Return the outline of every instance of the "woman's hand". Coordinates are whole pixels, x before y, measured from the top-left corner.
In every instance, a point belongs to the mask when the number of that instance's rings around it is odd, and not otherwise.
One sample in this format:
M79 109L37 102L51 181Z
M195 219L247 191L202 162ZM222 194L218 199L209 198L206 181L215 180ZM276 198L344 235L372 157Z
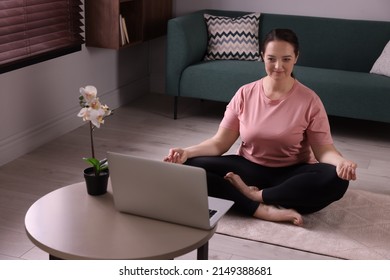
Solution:
M188 158L187 151L181 148L173 148L171 149L170 149L168 154L164 159L165 162L177 163L181 164L185 163Z
M348 180L356 180L356 172L357 164L349 160L345 160L347 159L341 161L337 164L336 169L337 174L341 179Z
M346 180L356 180L357 176L356 175L357 164L351 161L344 158L336 149L333 144L327 145L311 146L316 158L319 162L327 163L336 166L336 171L339 178Z

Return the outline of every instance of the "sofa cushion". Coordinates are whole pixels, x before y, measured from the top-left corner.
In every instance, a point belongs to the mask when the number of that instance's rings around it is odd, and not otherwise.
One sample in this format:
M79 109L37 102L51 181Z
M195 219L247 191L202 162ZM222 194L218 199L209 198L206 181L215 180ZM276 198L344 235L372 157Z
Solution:
M390 77L390 40L385 47L382 53L379 58L378 58L374 64L372 69L371 69L370 73L376 74L383 75Z
M218 60L222 59L229 60L260 60L259 47L259 40L258 36L259 32L259 25L260 13L255 13L237 17L225 17L206 14L204 16L206 22L208 33L208 43L207 52L205 56L205 60Z
M296 65L294 68L294 74L299 81L316 92L321 99L329 115L342 116L347 117L354 116L357 118L390 122L390 117L387 113L390 102L390 78L379 75L374 75L367 73L309 67ZM218 101L229 102L239 88L243 85L264 77L266 73L264 69L264 63L256 61L219 60L217 61L203 62L192 65L188 67L183 71L180 84L180 94L183 96Z

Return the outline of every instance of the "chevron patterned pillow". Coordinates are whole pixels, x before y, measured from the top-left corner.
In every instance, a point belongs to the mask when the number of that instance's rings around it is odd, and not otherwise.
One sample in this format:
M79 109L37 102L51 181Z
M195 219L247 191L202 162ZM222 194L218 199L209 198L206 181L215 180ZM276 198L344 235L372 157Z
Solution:
M207 52L204 59L207 60L260 60L259 47L259 40L258 38L260 13L254 13L235 18L209 15L208 13L204 15L208 31L208 45Z

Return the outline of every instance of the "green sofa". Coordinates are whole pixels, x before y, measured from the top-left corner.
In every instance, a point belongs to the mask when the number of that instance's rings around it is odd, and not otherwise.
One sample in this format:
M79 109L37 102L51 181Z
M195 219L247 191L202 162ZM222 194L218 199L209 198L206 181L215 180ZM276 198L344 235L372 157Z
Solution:
M339 19L262 13L260 18L259 39L261 43L266 33L275 28L290 28L296 32L300 41L300 56L294 69L294 73L297 79L315 91L321 98L329 115L384 122L390 123L390 77L368 73L390 39L390 22ZM207 28L203 17L204 13L223 16L234 17L248 14L248 12L213 10L203 10L172 19L168 23L167 45L166 88L166 93L174 96L174 118L177 117L178 97L189 97L210 100L228 102L240 86L258 79L266 75L262 61L249 61L227 60L207 61L203 60L207 47Z

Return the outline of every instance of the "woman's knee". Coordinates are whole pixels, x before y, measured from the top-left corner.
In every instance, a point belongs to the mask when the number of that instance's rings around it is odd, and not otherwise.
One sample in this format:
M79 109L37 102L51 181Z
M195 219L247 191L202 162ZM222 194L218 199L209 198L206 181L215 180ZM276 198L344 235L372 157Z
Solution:
M204 156L191 158L187 160L186 165L189 165L204 168L207 172L211 172L217 174L223 178L228 172L237 172L241 168L242 164L242 159L236 155L227 155L225 156Z
M324 187L327 188L331 189L331 191L334 197L333 198L334 200L338 200L342 198L346 192L348 188L349 184L349 181L342 179L337 175L336 168L335 166L327 164L326 166L325 164L325 171L323 175L325 180L324 183L325 183Z
M204 167L204 165L207 165L208 161L207 157L195 157L187 160L184 164L186 165L198 167Z
M315 164L310 164L304 165L298 168L295 175L299 175L299 180L303 180L306 182L301 182L307 184L311 189L311 186L317 186L317 188L327 190L334 188L341 190L342 193L345 192L348 187L349 181L344 180L340 178L337 174L335 166L330 164L324 163L319 163Z
M347 190L349 185L349 181L345 180L342 179L337 176L337 178L335 181L334 186L335 200L338 200L342 198L345 194Z

